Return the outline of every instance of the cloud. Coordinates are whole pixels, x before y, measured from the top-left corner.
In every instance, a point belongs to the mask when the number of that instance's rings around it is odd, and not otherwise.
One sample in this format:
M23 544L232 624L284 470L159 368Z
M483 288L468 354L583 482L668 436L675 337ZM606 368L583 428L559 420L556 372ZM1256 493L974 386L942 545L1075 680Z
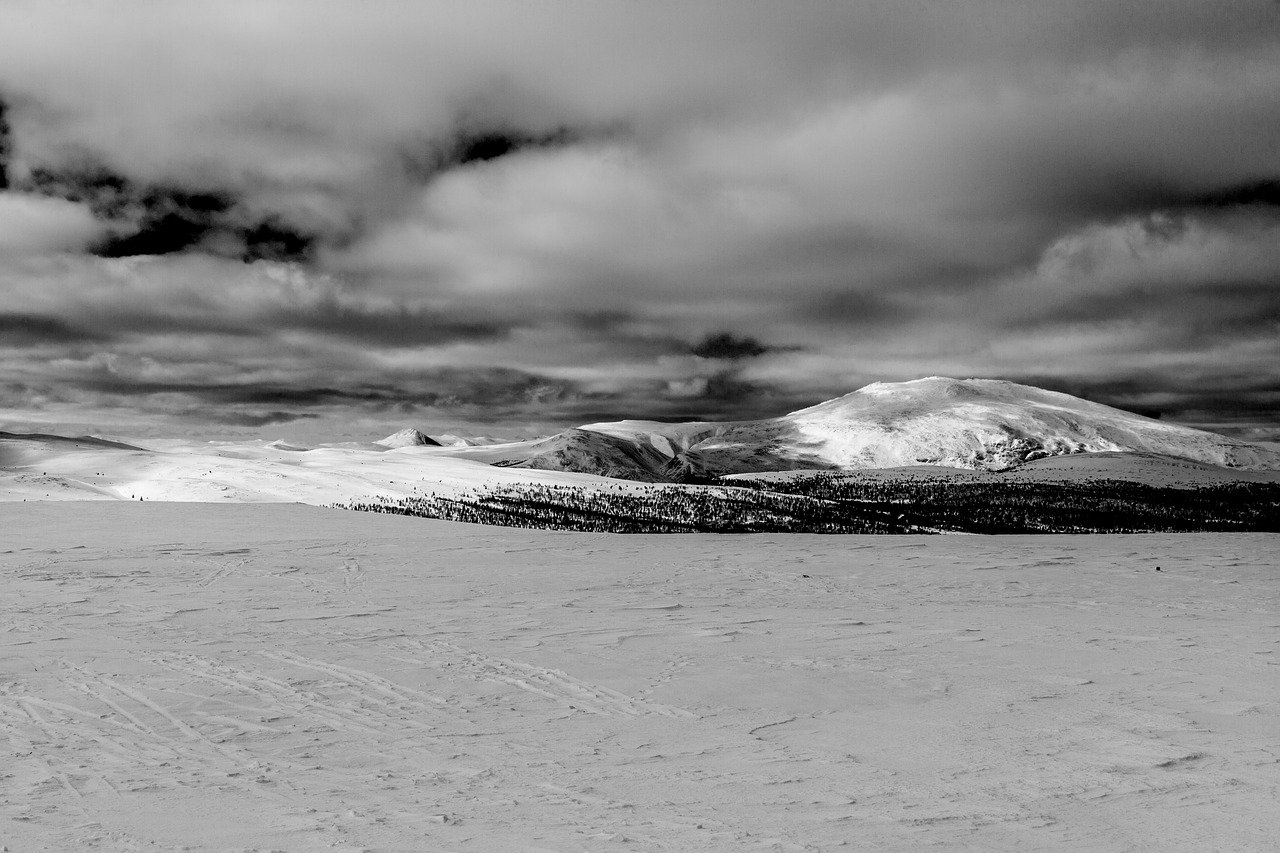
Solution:
M1191 208L1201 207L1218 208L1265 207L1280 208L1280 180L1270 179L1256 181L1236 186L1228 186L1197 197L1193 196L1185 201L1185 206Z
M22 319L28 355L6 366L31 388L116 375L92 392L194 410L226 386L300 395L294 400L224 399L250 420L262 413L405 405L532 421L577 413L767 415L843 393L866 381L938 374L1035 376L1102 390L1130 382L1203 400L1212 382L1261 402L1250 376L1274 377L1280 149L1280 12L1272 2L1086 2L1051 6L1006 0L781 5L722 2L329 2L119 3L76 6L11 2L0 14L0 313ZM356 388L375 389L377 400L344 395Z
M7 119L8 104L0 97L0 192L7 190L9 186L8 173L9 160L11 153L10 127Z
M456 341L501 339L521 321L461 306L455 311L441 312L422 302L367 293L324 274L310 272L298 264L261 261L248 264L200 254L182 254L162 257L105 259L63 257L47 260L38 259L0 271L0 310L24 316L48 315L83 331L86 337L112 338L135 337L141 349L169 334L224 336L227 353L245 349L247 338L331 339L329 346L341 350L351 341L372 348L442 345Z
M78 163L55 167L36 167L20 181L20 188L27 193L79 203L88 209L101 224L102 237L89 248L94 254L105 257L171 254L195 248L213 254L247 260L301 260L308 257L317 239L286 223L279 214L271 213L255 217L230 191L219 189L186 189L174 186L138 184L95 163Z
M692 354L701 358L728 360L736 360L761 356L771 350L752 337L737 337L727 331L708 335L689 350Z
M260 427L288 423L309 419L317 419L319 415L312 413L301 413L281 411L249 412L227 412L219 410L211 410L199 413L210 421L238 426L253 427Z
M523 150L562 147L577 141L578 135L566 127L544 132L532 132L515 127L503 120L488 120L487 124L468 126L464 124L456 129L452 138L445 140L435 140L403 153L410 174L424 182L446 170L470 164L492 161Z
M0 81L12 95L19 166L48 167L89 150L111 169L143 183L177 186L194 179L229 188L309 232L319 223L393 216L400 201L394 186L416 170L406 152L427 151L428 174L530 147L567 145L598 127L626 134L647 150L668 153L700 133L725 172L754 167L762 190L779 177L817 191L826 177L860 188L865 202L924 204L940 187L981 197L983 188L1021 203L1124 204L1124 193L1154 193L1164 184L1208 187L1226 176L1204 174L1204 152L1233 139L1230 172L1256 173L1269 157L1257 108L1274 102L1274 45L1263 36L1275 13L1262 4L1236 3L1223 15L1190 4L1130 3L1123 15L1103 5L1029 12L1016 3L962 2L893 13L847 5L810 5L782 13L765 5L565 3L545 11L507 2L343 4L268 3L165 6L124 2L67 16L30 4L10 7L0 45Z
M27 255L80 250L94 242L103 232L103 228L83 205L56 199L43 198L10 191L0 191L0 258Z
M49 343L62 344L99 340L98 336L90 332L76 328L56 317L33 314L0 313L0 348L36 346Z
M1032 273L1014 277L997 292L1005 314L1016 324L1019 318L1033 324L1112 320L1144 320L1165 325L1171 332L1212 331L1217 325L1244 322L1260 332L1280 321L1280 291L1276 276L1280 268L1280 211L1258 213L1236 210L1195 213L1160 213L1089 225L1050 244Z

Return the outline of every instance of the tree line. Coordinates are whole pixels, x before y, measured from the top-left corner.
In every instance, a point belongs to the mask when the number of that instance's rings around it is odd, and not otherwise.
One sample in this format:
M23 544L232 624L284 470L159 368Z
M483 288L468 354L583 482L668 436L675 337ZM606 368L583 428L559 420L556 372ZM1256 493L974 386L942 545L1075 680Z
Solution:
M838 534L969 533L989 534L1191 532L1214 531L1280 532L1280 483L1228 483L1189 488L1163 487L1103 479L1064 483L1007 481L971 482L913 478L869 480L836 473L819 472L791 479L734 479L734 486L690 487L667 484L631 484L605 489L569 485L525 484L470 490L447 496L428 493L406 497L379 496L334 505L345 509L501 526L618 533L706 533L796 532Z

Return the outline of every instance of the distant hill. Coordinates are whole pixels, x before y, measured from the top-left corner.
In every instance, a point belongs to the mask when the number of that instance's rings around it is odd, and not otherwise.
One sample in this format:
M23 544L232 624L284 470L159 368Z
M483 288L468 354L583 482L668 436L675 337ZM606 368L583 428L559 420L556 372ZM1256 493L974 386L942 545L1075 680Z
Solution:
M443 446L417 430L407 429L380 442L306 447L281 441L160 441L148 449L92 437L0 434L0 501L42 500L251 501L312 503L478 523L621 532L732 532L913 533L942 532L990 533L1280 530L1280 455L1270 449L1145 418L1064 395L1009 383L931 379L893 385L880 384L779 418L751 422L666 424L636 421L589 425L548 437L482 446Z
M414 428L406 428L373 443L390 448L397 448L415 446L442 446L436 440Z
M1280 470L1280 452L1224 436L1163 422L1064 394L1005 381L932 377L902 383L873 383L850 394L773 419L728 423L697 422L674 424L635 420L585 425L544 440L470 449L465 456L504 466L589 473L643 481L688 482L730 474L793 470L858 470L923 465L992 471L1008 470L1041 459L1087 453L1147 453L1217 466L1256 470Z
M92 436L82 436L70 437L38 433L23 434L0 431L0 439L18 442L24 441L42 444L52 444L66 447L107 448L126 450L142 450L143 448L124 443Z
M464 436L447 433L431 437L440 445L446 447L463 447L482 446L503 443L510 440L483 436Z

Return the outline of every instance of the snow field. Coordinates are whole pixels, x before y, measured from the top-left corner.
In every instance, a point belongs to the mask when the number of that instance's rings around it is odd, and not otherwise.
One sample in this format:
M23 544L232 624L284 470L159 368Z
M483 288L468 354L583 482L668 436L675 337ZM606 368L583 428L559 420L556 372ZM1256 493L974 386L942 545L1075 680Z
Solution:
M286 505L41 502L3 506L0 563L6 595L0 641L0 837L10 850L425 851L1061 850L1268 851L1278 830L1280 685L1276 667L1280 537L1269 535L1015 537L617 536L488 528Z

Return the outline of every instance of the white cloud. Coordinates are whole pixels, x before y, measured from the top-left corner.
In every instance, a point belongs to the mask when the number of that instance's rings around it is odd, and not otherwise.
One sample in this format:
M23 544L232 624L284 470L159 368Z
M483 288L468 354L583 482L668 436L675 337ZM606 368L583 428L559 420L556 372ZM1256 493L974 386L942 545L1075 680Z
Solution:
M84 206L63 200L46 198L11 192L0 192L0 257L49 253L81 250L104 233L104 229Z
M1089 225L1049 244L1032 272L1014 277L998 290L992 307L1006 317L1054 317L1076 305L1076 310L1105 299L1145 313L1154 313L1179 293L1201 294L1208 298L1226 298L1234 288L1272 290L1272 301L1280 305L1280 217L1233 212L1201 213L1194 215L1157 214Z

